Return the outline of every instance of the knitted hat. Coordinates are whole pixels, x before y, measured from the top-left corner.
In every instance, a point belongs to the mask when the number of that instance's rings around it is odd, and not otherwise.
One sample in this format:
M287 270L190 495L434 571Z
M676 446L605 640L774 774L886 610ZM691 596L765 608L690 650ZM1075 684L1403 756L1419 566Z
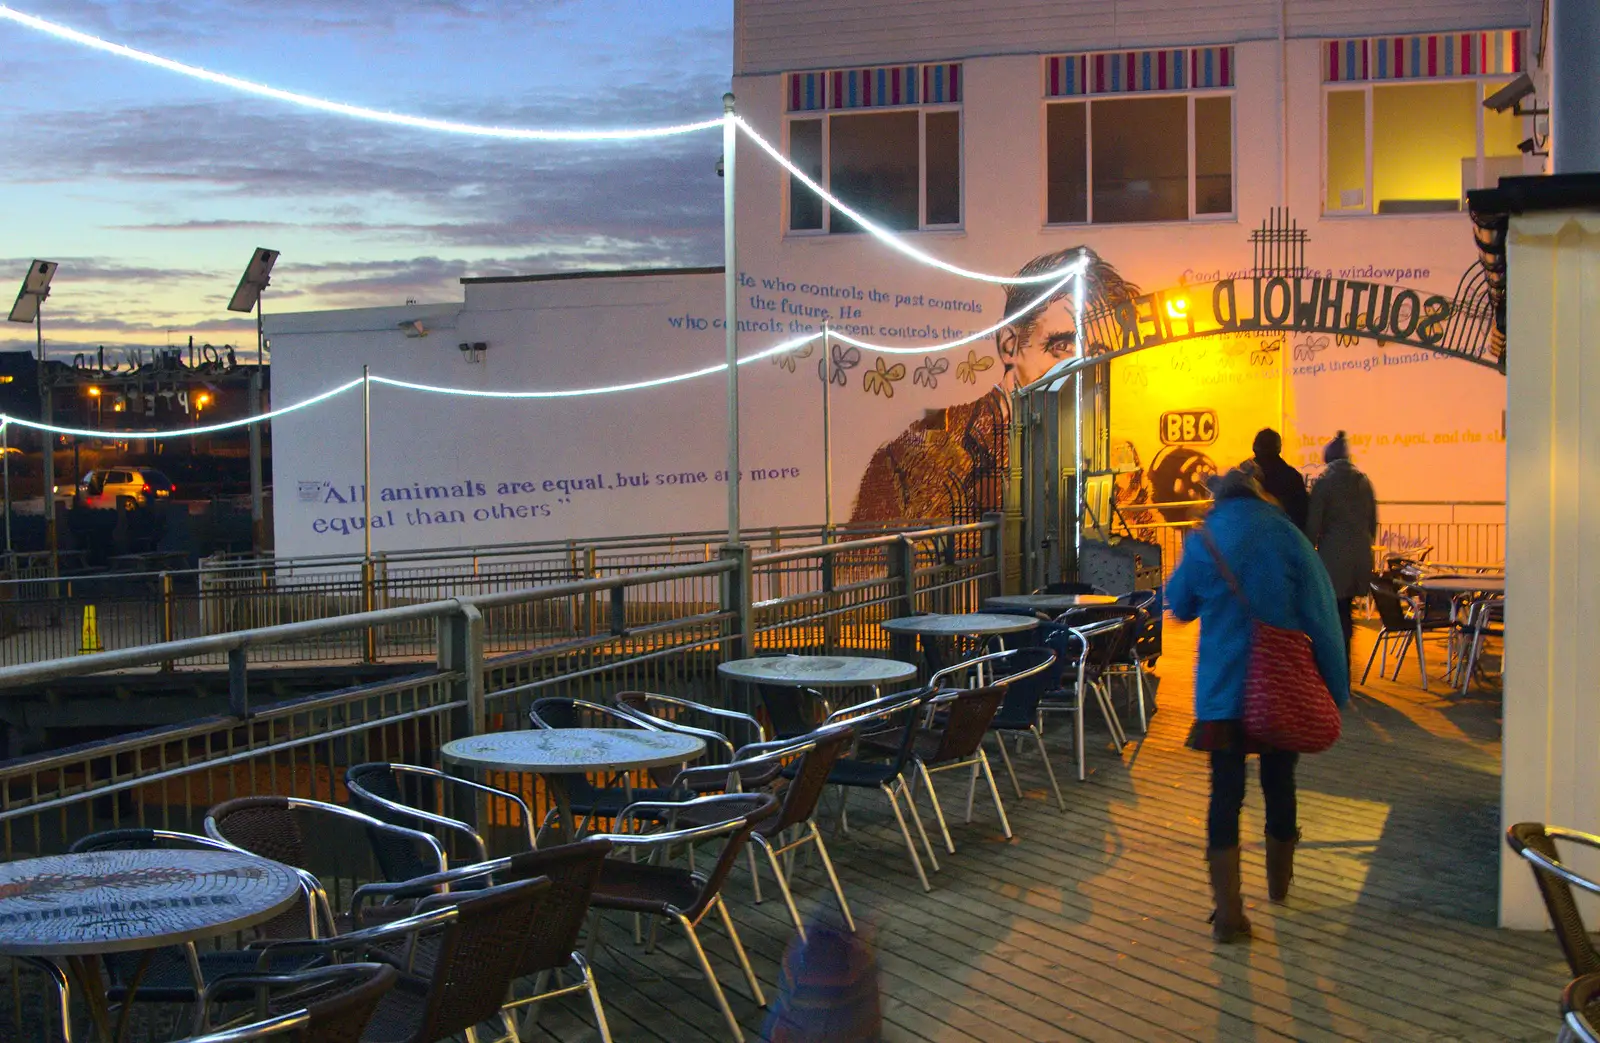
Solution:
M1349 451L1345 432L1341 429L1326 446L1323 454L1325 463L1330 464L1337 460L1349 460Z

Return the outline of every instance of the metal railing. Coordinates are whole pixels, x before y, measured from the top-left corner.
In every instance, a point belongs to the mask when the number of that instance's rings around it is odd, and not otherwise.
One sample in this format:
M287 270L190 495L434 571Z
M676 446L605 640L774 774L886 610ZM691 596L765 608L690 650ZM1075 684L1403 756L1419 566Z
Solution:
M0 581L0 666L42 661L99 649L116 649L348 615L359 611L489 595L715 559L726 535L707 532L378 554L370 561L351 555L274 559L212 557L195 569L48 577L39 573ZM434 642L430 623L420 621L406 627L387 627L373 635L319 634L266 649L263 659L281 663L425 659ZM493 642L500 650L539 636L581 637L586 633L584 605L571 600L521 612L502 612ZM744 543L765 552L850 539L864 531L807 526L749 530ZM188 666L217 666L216 656L186 659ZM659 590L668 603L680 594Z
M1504 501L1379 501L1379 530L1374 549L1376 567L1381 568L1385 559L1392 554L1416 555L1425 552L1432 560L1489 565L1504 562L1505 508ZM1161 549L1165 580L1181 560L1184 538L1199 521L1186 520L1136 523L1127 527L1134 537L1159 545Z
M547 695L608 696L628 687L723 702L715 666L726 659L778 650L875 654L890 647L878 621L920 609L968 609L999 589L998 521L751 555L748 546L729 547L708 561L238 631L134 648L0 668L0 691L172 662L225 660L229 664L230 713L0 765L0 858L59 852L75 837L100 829L139 826L195 830L208 807L232 797L263 793L341 800L344 769L367 760L395 760L437 766L438 746L459 736L526 727L531 701ZM252 698L249 667L284 646L357 647L372 633L388 648L400 633L420 651L425 633L432 642L413 675L287 702L259 705ZM510 780L522 787L543 812L543 795L523 780Z

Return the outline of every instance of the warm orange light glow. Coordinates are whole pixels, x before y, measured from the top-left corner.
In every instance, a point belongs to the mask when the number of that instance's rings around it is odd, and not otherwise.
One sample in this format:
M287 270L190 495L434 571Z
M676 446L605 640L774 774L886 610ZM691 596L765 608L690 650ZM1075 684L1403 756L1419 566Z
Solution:
M100 388L96 386L90 386L87 390L88 396L99 398L102 392Z
M1189 301L1186 295L1179 294L1169 297L1166 305L1169 316L1174 319L1181 319L1187 316L1189 309Z
M203 407L209 404L211 400L211 395L203 393L198 396L197 403L199 407Z

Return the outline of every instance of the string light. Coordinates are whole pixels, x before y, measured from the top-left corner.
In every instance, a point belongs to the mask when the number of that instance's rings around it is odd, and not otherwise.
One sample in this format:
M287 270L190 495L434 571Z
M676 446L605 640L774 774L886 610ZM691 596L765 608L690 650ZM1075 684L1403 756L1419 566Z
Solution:
M58 435L65 435L95 439L113 438L142 440L175 438L220 432L263 422L310 407L361 386L363 381L359 378L312 396L299 402L265 413L228 422L161 431L124 431L79 429L47 424L0 413L0 427L10 424Z
M318 98L238 78L121 45L0 4L0 19L73 43L229 89L322 112L415 129L509 140L567 142L608 142L656 139L695 133L723 126L723 117L669 126L604 130L561 130L481 125L389 112Z
M830 331L833 338L865 350L886 354L935 354L961 347L987 338L1036 309L1046 304L1070 281L1080 276L1082 261L1068 267L1072 270L1050 287L1040 296L1013 314L1003 318L994 325L961 338L932 345L914 347L894 346L864 341L836 331Z
M828 192L740 117L734 116L734 120L740 129L793 177L840 212L848 216L866 231L893 249L919 262L964 278L996 284L1028 284L1045 283L1074 273L1083 260L1049 271L1027 276L996 275L967 269L942 260L915 247Z

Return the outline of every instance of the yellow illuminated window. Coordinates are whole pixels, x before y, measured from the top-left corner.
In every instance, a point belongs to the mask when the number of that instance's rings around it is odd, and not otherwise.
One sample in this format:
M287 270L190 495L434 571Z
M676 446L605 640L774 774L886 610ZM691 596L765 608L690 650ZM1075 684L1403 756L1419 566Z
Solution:
M1495 184L1500 177L1522 173L1522 155L1517 145L1526 137L1523 117L1484 110L1481 102L1505 81L1458 80L1342 86L1326 91L1324 110L1324 210L1328 213L1410 214L1461 210L1467 190Z
M1366 186L1366 90L1345 90L1328 92L1327 99L1326 143L1327 195L1325 206L1328 211L1363 210L1367 207Z

